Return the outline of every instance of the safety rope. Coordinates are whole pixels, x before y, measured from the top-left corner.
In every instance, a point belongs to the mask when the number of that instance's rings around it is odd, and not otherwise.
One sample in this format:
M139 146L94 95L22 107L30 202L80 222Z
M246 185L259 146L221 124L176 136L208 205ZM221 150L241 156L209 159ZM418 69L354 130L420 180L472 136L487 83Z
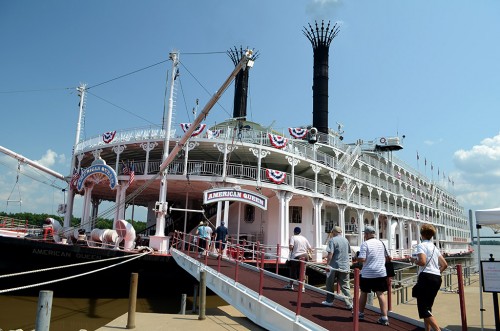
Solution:
M61 278L39 283L13 288L8 289L0 290L0 294L36 287L54 283L71 279L80 277L112 268L139 258L152 252L150 249L149 251L139 254L132 255L128 260L119 262L113 265L108 266L76 275ZM125 258L123 257L116 257L105 260L93 261L76 264L58 267L37 270L28 272L24 272L15 274L4 275L0 276L0 278L3 278L32 272L33 273L45 271L50 270L54 270L81 265L98 262L110 261L119 258Z

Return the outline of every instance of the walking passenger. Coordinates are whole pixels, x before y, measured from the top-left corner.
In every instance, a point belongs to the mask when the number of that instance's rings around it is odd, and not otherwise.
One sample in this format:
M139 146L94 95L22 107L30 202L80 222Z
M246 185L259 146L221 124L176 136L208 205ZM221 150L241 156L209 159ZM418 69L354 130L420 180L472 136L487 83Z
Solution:
M346 308L350 310L352 309L352 298L350 290L350 270L351 260L349 256L350 248L349 242L345 237L341 235L342 230L339 226L335 226L332 230L332 236L328 241L326 251L328 252L327 259L327 265L329 269L327 273L326 288L328 292L334 292L333 286L336 279L340 286L344 300ZM333 294L327 293L326 300L322 302L323 305L330 306L334 306L333 302L335 298Z
M419 317L424 319L425 330L430 331L431 327L435 331L441 330L435 318L432 313L432 307L436 296L441 286L442 281L441 274L448 266L446 261L434 244L431 241L432 237L436 235L436 230L434 226L430 224L423 224L420 230L420 235L423 240L417 247L417 254L416 259L412 259L418 266L418 286L421 290L417 292L417 305Z
M290 257L290 276L291 280L284 288L292 290L295 288L293 286L294 280L299 280L300 278L299 271L300 273L300 259L308 260L308 253L312 253L312 248L309 242L305 237L301 235L301 227L294 227L294 235L290 237L289 243ZM305 279L305 267L303 275ZM302 289L304 292L304 287Z
M360 247L360 253L357 260L363 264L360 276L360 299L359 319L364 319L364 311L367 301L368 294L372 291L376 294L381 312L382 316L378 319L377 323L384 325L389 325L388 314L388 308L387 299L384 293L388 290L387 277L385 266L386 257L385 256L385 247L382 241L375 239L375 229L371 226L366 226L364 230L364 241Z
M210 244L210 240L212 233L212 229L208 226L208 222L206 221L204 222L200 222L200 225L197 230L197 233L199 237L198 245L198 258L201 258L203 251L206 256L208 253L207 248L208 248Z
M219 255L222 255L224 251L226 245L228 233L228 230L226 226L225 228L225 224L223 220L220 226L218 226L215 232L216 236L215 241L216 239L215 245Z

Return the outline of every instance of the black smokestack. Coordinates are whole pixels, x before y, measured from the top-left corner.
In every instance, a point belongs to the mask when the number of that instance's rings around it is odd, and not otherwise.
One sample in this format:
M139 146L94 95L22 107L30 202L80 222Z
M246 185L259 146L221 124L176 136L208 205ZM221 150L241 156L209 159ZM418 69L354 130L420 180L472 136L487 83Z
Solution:
M238 118L242 120L246 120L247 110L248 80L249 82L249 70L241 70L235 78L235 90L233 110L233 118ZM243 49L240 45L239 51L236 47L227 51L228 54L235 66L239 63L243 56L244 56L247 49ZM254 51L252 57L254 61L258 56L257 52Z
M335 24L330 29L330 21L326 27L323 20L320 28L316 21L314 29L309 23L309 29L304 27L303 33L308 38L311 43L313 48L314 60L313 87L313 125L319 132L328 133L328 81L329 77L328 73L329 67L328 63L329 57L329 46L333 39L338 33L339 27Z

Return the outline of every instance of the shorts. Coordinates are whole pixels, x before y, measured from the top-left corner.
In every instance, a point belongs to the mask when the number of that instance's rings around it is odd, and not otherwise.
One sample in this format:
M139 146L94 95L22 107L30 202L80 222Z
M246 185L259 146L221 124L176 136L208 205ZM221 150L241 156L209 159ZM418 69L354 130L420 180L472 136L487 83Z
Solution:
M226 243L224 242L220 243L222 242L216 241L215 244L216 249L220 249L219 248L221 245L221 249L225 249Z
M360 277L360 287L361 291L365 293L376 292L384 292L388 290L387 279L387 277L367 278Z
M419 285L421 284L425 291L421 291L417 297L417 307L420 319L427 318L432 316L432 307L436 296L441 286L442 280L441 276L436 275L424 272L419 275Z
M198 241L198 250L199 252L203 252L204 251L206 247L207 241L205 238L201 238L201 236Z

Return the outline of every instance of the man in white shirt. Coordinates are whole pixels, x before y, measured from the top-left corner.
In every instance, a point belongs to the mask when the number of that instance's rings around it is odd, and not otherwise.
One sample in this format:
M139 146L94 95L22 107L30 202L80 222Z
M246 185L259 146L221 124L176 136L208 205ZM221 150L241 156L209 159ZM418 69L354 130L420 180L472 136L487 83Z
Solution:
M382 316L378 319L377 323L389 326L388 313L388 305L385 293L388 289L387 282L387 276L385 266L386 257L385 246L382 241L375 238L375 229L371 226L366 226L364 230L364 237L365 241L361 244L358 259L363 265L360 276L360 304L359 319L364 319L364 310L366 305L368 293L375 292L377 296Z
M289 242L290 258L290 276L291 280L284 288L292 290L294 289L293 285L294 279L297 280L300 278L299 272L300 270L300 259L308 260L308 252L312 253L312 248L310 244L306 238L300 234L302 229L299 227L295 227L294 231L294 235L290 238ZM304 286L301 290L304 291ZM304 275L305 273L305 267L304 269Z

